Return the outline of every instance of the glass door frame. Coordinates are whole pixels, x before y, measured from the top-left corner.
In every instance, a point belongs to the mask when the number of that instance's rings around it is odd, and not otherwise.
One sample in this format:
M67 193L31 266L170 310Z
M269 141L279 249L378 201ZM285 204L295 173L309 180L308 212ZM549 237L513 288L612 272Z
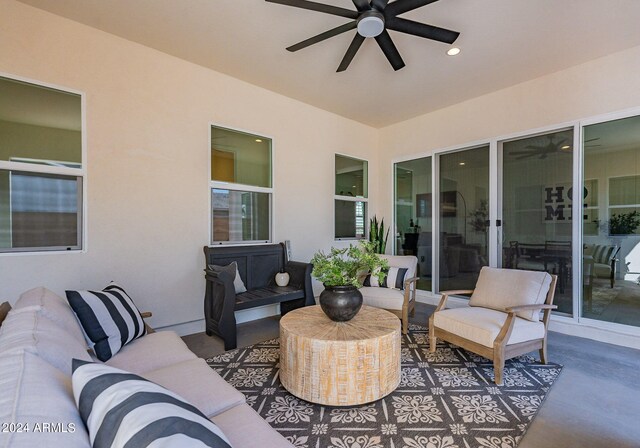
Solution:
M573 144L574 150L572 179L574 191L580 191L584 188L583 173L584 164L583 129L586 126L640 115L640 106L619 111L574 120L553 125L516 132L453 146L408 154L391 160L391 191L394 192L391 198L392 216L394 226L396 222L394 199L395 191L395 164L425 157L432 157L431 181L434 200L432 202L432 216L438 216L439 207L440 179L440 155L490 145L489 173L489 218L491 222L489 230L489 266L498 267L501 262L502 251L501 236L502 229L496 225L496 221L502 217L502 142L563 130L573 129ZM583 266L582 258L583 252L583 219L572 220L572 287L573 301L572 306L573 316L552 313L552 322L559 324L582 325L596 332L603 330L624 336L640 337L640 327L626 325L586 318L581 315L583 296L581 279ZM439 294L439 254L433 249L432 254L432 287L431 294L435 296ZM434 219L432 230L432 247L439 248L439 220ZM571 216L582 216L582 201L572 201ZM579 335L583 334L565 325L563 332ZM613 337L608 333L602 340Z
M503 199L504 193L503 189L504 175L504 143L559 132L572 130L573 134L572 187L574 191L582 191L581 161L583 157L581 127L579 122L573 122L512 134L491 141L496 145L495 161L496 165L496 196L494 200L496 211L496 220L503 222ZM571 287L572 295L572 315L554 312L554 317L571 319L580 316L580 306L582 299L582 293L581 282L575 280L582 278L582 219L572 220L571 240L572 244L572 283ZM503 226L495 225L495 243L492 247L494 252L495 264L489 266L502 267L503 235ZM582 201L572 201L571 216L582 216Z
M574 184L580 188L584 187L583 171L584 169L584 128L587 126L604 123L611 121L640 116L640 107L599 115L580 120L577 124L579 136L580 154L579 160L574 160ZM580 300L578 306L577 322L598 329L640 337L640 327L611 322L584 317L580 314L583 301L581 283L577 285ZM579 254L579 270L575 267L573 272L574 276L577 275L582 276L582 253ZM580 249L582 252L583 238L583 231L582 220L579 220L579 227Z

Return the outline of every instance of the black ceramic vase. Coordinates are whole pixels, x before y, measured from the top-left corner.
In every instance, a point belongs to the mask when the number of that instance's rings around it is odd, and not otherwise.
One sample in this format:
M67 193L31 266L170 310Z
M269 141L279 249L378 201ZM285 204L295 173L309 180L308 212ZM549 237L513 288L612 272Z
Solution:
M325 289L320 295L319 299L320 305L323 311L332 321L343 322L351 320L357 314L361 307L363 302L363 296L357 287L351 285L345 286L325 286Z

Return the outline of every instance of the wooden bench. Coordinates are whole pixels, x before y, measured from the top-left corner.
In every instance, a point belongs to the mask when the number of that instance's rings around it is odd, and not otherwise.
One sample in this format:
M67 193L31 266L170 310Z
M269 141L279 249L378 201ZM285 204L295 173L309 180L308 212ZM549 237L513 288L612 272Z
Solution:
M235 311L279 303L282 316L294 309L315 304L311 281L312 264L287 260L285 244L275 244L240 246L204 246L206 288L204 302L204 310L207 336L217 335L223 339L226 351L237 347ZM208 265L225 266L236 261L239 273L248 291L239 294L235 293L232 276L225 272L218 272L208 269ZM275 284L275 275L282 270L289 272L290 280L288 286L280 287Z

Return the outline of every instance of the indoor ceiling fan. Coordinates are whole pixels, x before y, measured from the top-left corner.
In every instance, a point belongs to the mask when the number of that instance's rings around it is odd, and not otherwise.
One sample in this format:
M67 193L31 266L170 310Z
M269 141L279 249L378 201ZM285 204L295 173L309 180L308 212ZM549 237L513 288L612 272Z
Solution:
M353 20L349 22L288 47L288 51L294 52L356 28L357 31L337 70L339 72L346 70L366 38L374 38L392 66L396 71L403 68L405 64L387 30L392 30L449 44L453 43L461 33L397 17L402 14L429 4L439 0L398 0L391 2L387 0L352 0L357 10L355 10L304 0L265 0L270 2L320 12Z
M554 143L555 135L551 135L547 136L549 140L546 144L530 145L525 146L523 151L513 151L508 154L511 155L519 155L514 159L519 160L537 156L540 159L545 159L550 154L558 152L567 152L571 150L571 146L568 142L568 138L564 138Z
M566 137L557 142L554 143L555 135L547 136L549 140L546 144L524 146L525 150L519 151L513 151L508 154L520 156L515 158L515 160L520 160L536 156L540 159L545 159L548 155L559 152L562 153L570 153L573 147ZM601 139L597 137L585 141L584 143L592 142ZM599 146L601 145L585 145L585 147L592 147Z

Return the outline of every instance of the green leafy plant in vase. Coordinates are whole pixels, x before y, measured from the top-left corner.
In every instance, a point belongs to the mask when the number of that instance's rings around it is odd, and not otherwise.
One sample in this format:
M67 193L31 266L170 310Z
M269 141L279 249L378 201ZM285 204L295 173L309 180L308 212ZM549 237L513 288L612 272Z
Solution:
M389 267L388 262L374 251L373 243L363 241L356 245L352 244L347 248L339 249L334 247L327 253L320 251L315 254L311 261L313 268L312 275L324 284L325 289L320 296L320 305L327 316L334 321L343 322L352 319L358 312L362 305L362 295L358 289L362 286L362 281L366 275L370 273L377 276L380 282L384 281L385 272Z

